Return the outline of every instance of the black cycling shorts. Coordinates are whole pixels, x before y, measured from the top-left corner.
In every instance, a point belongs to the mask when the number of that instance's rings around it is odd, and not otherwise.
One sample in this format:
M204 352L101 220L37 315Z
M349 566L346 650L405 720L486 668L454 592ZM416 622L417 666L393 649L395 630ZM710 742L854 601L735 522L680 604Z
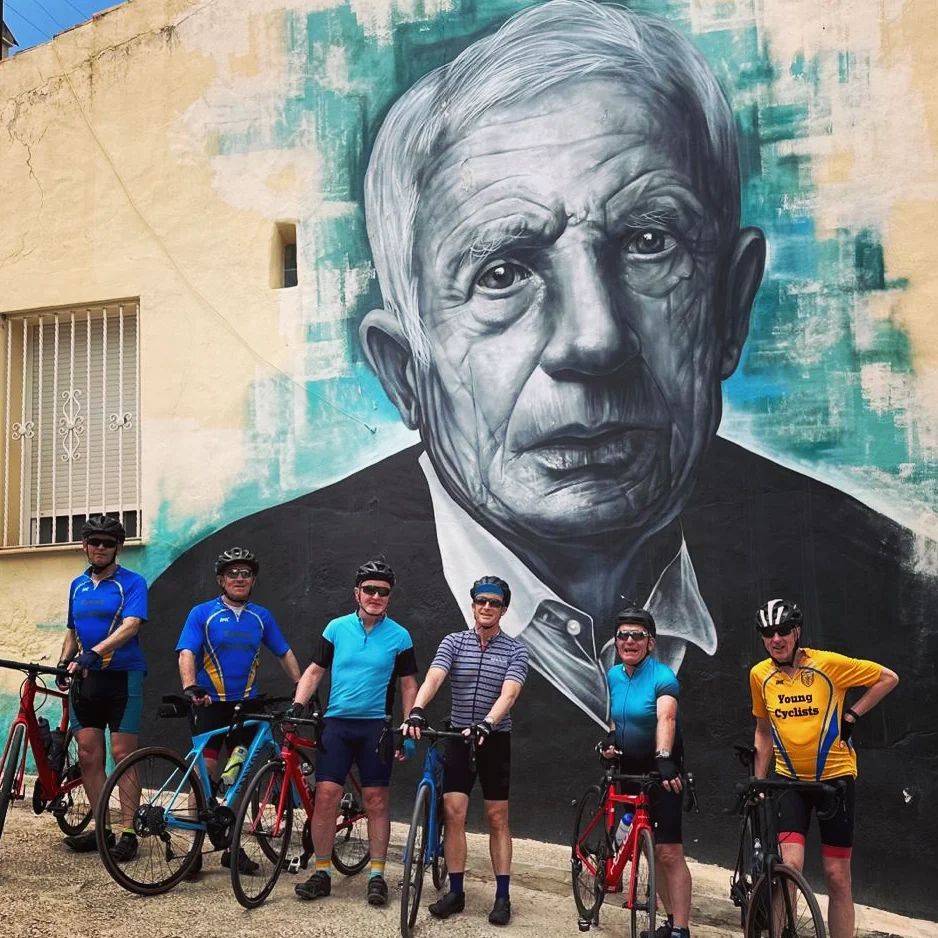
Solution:
M89 670L87 676L74 680L70 692L70 726L73 732L83 729L93 728L103 730L108 727L111 732L139 734L142 711L142 687L145 674L141 671L107 670Z
M655 844L682 844L683 799L684 792L675 793L667 790L656 784L649 791L650 811L654 832ZM620 759L619 771L624 774L645 774L658 771L654 759L638 762L631 762ZM628 794L637 793L638 789L622 785L623 792ZM684 768L678 760L682 773Z
M228 727L233 721L238 701L217 701L208 706L194 706L194 735L200 735L217 728ZM227 737L229 751L240 745L248 747L254 738L256 727L240 727L229 735L225 732L213 735L207 743L203 753L207 758L217 758ZM241 714L264 711L263 704L249 700L241 701Z
M838 779L823 779L825 783L843 782L844 788L836 814L830 819L818 819L823 856L849 857L854 836L855 794L855 777L845 776ZM780 842L793 841L803 843L809 827L811 814L829 807L823 792L784 791L778 798L778 814L777 827ZM785 779L782 775L775 774L774 778Z
M507 732L493 732L482 744L475 747L476 759L476 772L471 771L469 746L457 740L448 740L444 756L443 791L470 794L478 776L484 799L488 801L507 801L509 797L511 764L511 734Z

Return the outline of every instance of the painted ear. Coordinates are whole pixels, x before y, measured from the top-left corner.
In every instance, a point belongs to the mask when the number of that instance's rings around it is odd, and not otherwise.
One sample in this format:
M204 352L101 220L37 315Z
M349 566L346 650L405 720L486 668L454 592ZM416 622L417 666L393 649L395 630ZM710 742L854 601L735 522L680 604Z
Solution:
M359 329L360 341L368 363L376 373L390 399L396 406L405 425L410 429L417 429L419 422L419 407L417 402L414 360L409 344L395 316L383 308L369 311L364 317Z
M759 228L749 227L741 230L737 236L727 267L724 315L723 326L724 330L721 366L721 378L725 380L732 375L739 363L742 349L748 334L752 305L763 276L766 253L766 244L763 232Z

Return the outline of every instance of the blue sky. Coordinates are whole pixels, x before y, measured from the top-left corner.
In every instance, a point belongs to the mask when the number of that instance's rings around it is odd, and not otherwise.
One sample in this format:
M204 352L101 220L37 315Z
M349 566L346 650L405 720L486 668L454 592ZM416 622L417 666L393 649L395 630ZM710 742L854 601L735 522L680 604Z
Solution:
M97 12L119 4L123 0L2 0L3 20L16 38L18 45L12 50L14 54L49 40L56 34L88 19Z

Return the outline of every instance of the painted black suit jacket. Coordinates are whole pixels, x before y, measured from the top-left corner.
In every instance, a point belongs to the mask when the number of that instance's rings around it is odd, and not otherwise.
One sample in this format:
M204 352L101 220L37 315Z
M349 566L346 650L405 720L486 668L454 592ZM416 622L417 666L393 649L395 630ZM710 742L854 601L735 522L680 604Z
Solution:
M699 859L733 865L736 821L720 813L732 802L732 783L745 774L732 755L732 743L753 740L747 670L766 655L754 629L754 609L769 597L784 596L800 601L805 615L804 644L880 661L900 673L900 686L857 730L860 766L855 881L857 897L933 916L938 908L933 889L925 890L926 870L938 866L938 739L934 727L938 705L938 636L929 616L938 599L938 581L916 568L916 556L934 548L845 494L717 438L702 463L695 491L680 519L702 595L719 630L719 648L712 658L690 645L680 670L682 719L688 766L696 775L703 809L684 826L687 851ZM326 622L352 609L353 574L360 561L384 553L399 575L390 613L412 631L422 672L428 666L441 636L464 626L460 597L453 599L444 580L428 489L413 447L316 492L234 522L189 549L158 578L149 591L152 627L148 629L149 699L178 687L174 646L189 607L214 589L213 560L226 546L249 545L262 562L256 597L273 611L303 666ZM512 822L517 834L545 840L569 840L574 801L600 770L590 750L601 735L598 727L533 670L514 711ZM407 818L416 766L397 773L394 803L398 816ZM269 659L261 664L261 686L284 692L282 672ZM155 720L144 733L153 740L183 742ZM431 712L446 713L445 700Z

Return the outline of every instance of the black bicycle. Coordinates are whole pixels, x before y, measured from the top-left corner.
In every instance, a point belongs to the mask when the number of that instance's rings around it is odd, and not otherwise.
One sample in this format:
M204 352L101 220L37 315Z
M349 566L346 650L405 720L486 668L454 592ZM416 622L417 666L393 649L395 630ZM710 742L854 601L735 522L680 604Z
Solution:
M839 808L842 789L826 783L783 779L751 779L736 786L737 800L734 812L741 816L739 842L736 863L730 886L730 898L739 909L745 938L825 938L826 931L821 911L812 889L802 874L782 861L776 824L779 800L794 791L822 792L829 805L818 817L832 817ZM752 749L736 746L737 755L751 769L755 757Z

